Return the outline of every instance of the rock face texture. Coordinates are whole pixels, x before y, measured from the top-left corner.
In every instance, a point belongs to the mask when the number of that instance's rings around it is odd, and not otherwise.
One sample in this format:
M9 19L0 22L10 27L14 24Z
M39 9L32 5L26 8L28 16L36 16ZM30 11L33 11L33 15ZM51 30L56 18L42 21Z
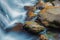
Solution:
M32 32L37 33L41 32L45 30L44 26L40 25L37 23L33 21L28 21L24 24L26 24L25 27L27 29Z
M56 5L54 6L60 6L60 0L56 0L52 2Z
M15 23L18 24L11 30L14 31L21 31L23 28L23 24L19 23Z
M40 17L40 19L42 23L43 24L48 27L59 28L60 28L60 17L59 19L60 15L60 10L59 12L60 8L60 7L51 7L53 8L49 7L51 8L44 9L39 13Z
M48 18L47 19L51 21L55 21L53 20L60 22L59 20L60 20L59 16L60 18L60 8L51 8L53 9L48 9L47 11L48 15L47 16Z
M48 19L46 20L53 22L51 21L56 21L60 22L59 20L60 20L59 16L60 18L60 7L55 7L57 8L52 8L48 9L43 13L41 13L41 17L44 18Z

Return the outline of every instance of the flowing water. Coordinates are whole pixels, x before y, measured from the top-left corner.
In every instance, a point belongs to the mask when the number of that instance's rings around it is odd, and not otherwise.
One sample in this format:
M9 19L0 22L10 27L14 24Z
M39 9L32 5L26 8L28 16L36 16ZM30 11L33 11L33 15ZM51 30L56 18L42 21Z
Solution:
M11 28L15 26L15 23L23 23L24 24L25 21L24 21L26 17L26 13L28 11L24 10L24 6L28 5L27 6L32 6L36 4L37 0L0 0L0 40L37 40L38 39L38 36L37 35L33 35L26 32L21 32L21 31L16 33L16 32L9 32L9 33L7 33L5 32L5 29L7 29L7 28ZM49 35L50 40L53 40L52 38L54 38L51 35L54 35L50 33L50 34L46 34ZM55 40L55 39L54 40ZM60 39L59 40L60 40Z

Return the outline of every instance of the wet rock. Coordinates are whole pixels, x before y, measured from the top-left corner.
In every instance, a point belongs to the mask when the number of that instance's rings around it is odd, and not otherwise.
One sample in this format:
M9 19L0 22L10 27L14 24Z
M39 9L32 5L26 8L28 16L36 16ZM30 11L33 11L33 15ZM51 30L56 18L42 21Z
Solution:
M37 23L33 21L28 21L25 23L25 27L23 28L25 28L29 31L33 32L34 33L38 33L44 31L45 27L44 29L44 26L42 26Z
M34 11L36 8L32 6L24 6L24 9L27 10Z
M48 37L47 39L46 35L41 34L39 38L41 39L39 40L48 40Z
M37 2L35 6L38 7L43 7L44 3L45 2L41 0Z
M56 6L60 6L60 0L57 0L53 1L54 5Z
M11 32L12 31L17 31L15 32L20 31L23 29L23 24L21 23L16 23L16 26L12 28Z
M33 11L28 11L26 15L27 15L26 20L30 20L36 16L36 13L35 15Z
M51 7L53 8L49 7L51 8L44 9L39 13L39 17L38 18L42 24L45 24L43 25L56 28L60 28L60 24L59 26L60 22L59 19L60 21L59 14L60 16L59 12L60 13L59 9L60 11L60 7ZM55 21L57 23L52 23ZM58 24L58 25L57 26L57 24Z

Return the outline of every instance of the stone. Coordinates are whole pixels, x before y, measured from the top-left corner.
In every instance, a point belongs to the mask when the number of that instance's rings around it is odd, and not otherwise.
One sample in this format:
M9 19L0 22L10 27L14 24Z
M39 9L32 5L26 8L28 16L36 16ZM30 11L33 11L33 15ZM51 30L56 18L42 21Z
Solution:
M25 28L26 28L30 31L35 32L33 33L38 33L44 31L45 30L44 26L40 25L37 23L33 21L27 21L25 24Z

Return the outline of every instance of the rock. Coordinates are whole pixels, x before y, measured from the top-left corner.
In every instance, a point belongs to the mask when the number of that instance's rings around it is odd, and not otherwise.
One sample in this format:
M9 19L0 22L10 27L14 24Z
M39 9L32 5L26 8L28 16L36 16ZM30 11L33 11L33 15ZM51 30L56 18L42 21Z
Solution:
M12 31L17 31L15 32L20 31L23 29L23 24L21 23L16 23L16 26L12 28L11 32Z
M27 10L34 11L36 8L32 6L24 6L24 9Z
M40 0L39 2L38 0L38 4L37 2L35 6L37 9L43 9L44 7L44 1Z
M60 18L59 17L60 17L60 11L59 11L60 10L60 7L50 7L46 9L41 10L40 14L39 14L40 15L39 18L42 21L42 24L44 24L46 26L47 25L47 26L50 25L51 27L54 27L54 28L60 28L60 25L57 25L57 24L53 23L55 20L57 23L60 24ZM44 21L45 19L46 21ZM53 24L52 23L53 23Z
M56 0L54 0L46 0L46 2L52 2Z
M41 34L39 38L41 39L39 40L47 40L49 39L45 36L47 35Z
M35 15L33 11L28 11L27 14L26 20L30 20L36 16L36 13Z
M44 31L45 27L44 29L44 26L42 26L37 23L33 21L27 21L25 24L25 28L29 29L27 30L35 33L38 33Z
M53 1L54 5L56 6L60 6L60 0L57 0Z

